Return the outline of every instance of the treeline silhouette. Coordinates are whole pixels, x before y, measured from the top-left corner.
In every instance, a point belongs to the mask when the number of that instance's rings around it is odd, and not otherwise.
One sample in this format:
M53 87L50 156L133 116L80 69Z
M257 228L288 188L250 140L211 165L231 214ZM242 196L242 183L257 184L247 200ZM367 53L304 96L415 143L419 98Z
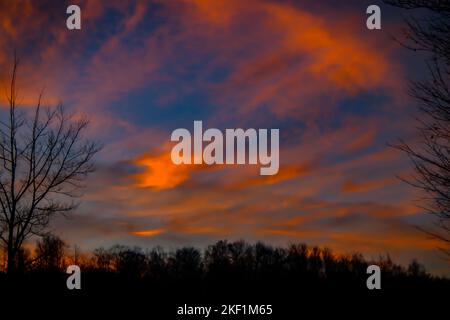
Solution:
M223 240L209 246L203 251L193 247L184 247L168 253L161 246L145 251L141 248L116 245L108 249L99 248L90 253L81 253L77 247L72 250L57 236L46 236L35 245L34 254L23 249L16 262L18 272L13 280L36 286L45 283L46 288L53 285L58 289L65 289L66 267L71 264L81 266L83 289L88 291L105 290L121 288L135 290L178 288L230 289L239 287L245 290L257 291L261 288L281 288L301 286L303 288L344 288L354 290L366 290L367 266L374 263L382 269L382 289L397 288L449 288L449 280L430 275L420 263L414 260L406 267L393 262L389 256L380 256L377 260L368 261L360 253L348 254L335 254L329 248L309 247L304 244L292 244L286 247L275 247L262 243L250 244L242 240L231 242ZM2 272L0 281L7 281L8 277Z
M196 317L180 317L176 311L183 305L207 305L222 311L223 304L272 305L275 314L261 318L250 316L251 319L296 319L312 310L323 317L327 315L355 313L356 307L379 312L386 309L398 309L412 313L424 306L424 301L430 300L443 306L450 292L450 280L431 275L414 259L407 267L394 263L387 254L371 262L359 254L337 254L326 248L310 247L304 244L294 244L284 247L275 247L260 242L253 244L242 241L219 241L202 250L192 247L184 247L171 251L158 247L146 250L136 247L117 245L107 248L100 248L84 254L76 247L69 248L59 237L47 236L38 242L33 250L22 250L16 262L17 274L9 275L0 271L0 301L6 306L21 301L33 302L38 310L43 306L72 306L70 313L78 310L82 313L92 310L100 311L103 319L107 315L116 316L118 311L131 315L142 316L159 319L203 319ZM377 264L381 269L381 290L368 290L366 284L368 276L366 267L371 264ZM72 264L78 265L81 270L81 290L68 290L66 268ZM221 315L219 310L210 319L241 319L236 315L228 317ZM57 312L57 308L48 307L46 312Z

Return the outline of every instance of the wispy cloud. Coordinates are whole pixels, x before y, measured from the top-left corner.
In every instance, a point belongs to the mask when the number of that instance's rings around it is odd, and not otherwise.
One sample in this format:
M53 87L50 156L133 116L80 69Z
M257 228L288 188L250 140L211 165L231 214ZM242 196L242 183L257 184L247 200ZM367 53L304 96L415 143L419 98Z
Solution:
M423 219L412 201L416 195L396 178L396 174L408 175L406 160L394 150L386 146L387 141L411 133L403 89L408 61L402 61L393 43L383 34L362 32L360 12L328 5L318 12L310 2L284 1L134 1L81 1L84 28L78 33L67 32L63 22L64 3L23 1L0 2L0 76L0 81L6 83L14 47L21 56L20 95L24 106L33 105L40 91L45 87L46 104L64 102L70 110L86 114L91 120L90 137L103 140L105 147L99 157L99 169L89 182L83 201L73 223L57 222L71 240L91 246L116 242L161 243L169 245L181 241L206 242L222 237L277 241L308 241L320 244L334 244L338 250L360 250L367 253L391 250L427 256L436 244L411 228L412 220ZM261 177L256 166L176 166L170 161L170 131L199 119L209 126L218 128L253 127L280 128L280 171L276 176ZM390 27L388 21L384 27L388 33ZM0 105L6 104L2 95Z

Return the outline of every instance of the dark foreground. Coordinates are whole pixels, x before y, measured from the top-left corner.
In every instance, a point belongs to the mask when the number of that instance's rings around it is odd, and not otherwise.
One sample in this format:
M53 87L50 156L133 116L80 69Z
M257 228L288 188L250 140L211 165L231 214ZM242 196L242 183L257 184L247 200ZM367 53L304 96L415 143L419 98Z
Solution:
M293 245L287 248L274 248L261 244L251 245L241 242L230 243L221 241L201 252L193 248L183 248L171 253L157 249L143 253L139 248L115 247L108 250L97 250L89 260L79 261L81 272L81 289L68 290L66 283L69 276L50 254L44 255L48 261L43 261L13 276L0 273L0 305L4 311L16 304L21 305L15 309L19 316L26 312L52 318L70 316L90 318L98 315L102 320L110 317L119 318L124 313L127 320L136 317L147 319L297 319L323 318L330 316L342 318L361 318L377 316L388 319L397 314L401 319L425 312L424 319L434 319L436 314L444 314L450 298L450 280L429 275L420 264L414 261L407 267L394 264L389 258L381 258L377 261L367 261L360 255L338 256L325 249L309 248L304 245ZM367 266L377 264L381 270L381 290L367 288Z
M23 309L34 313L43 309L48 317L59 317L61 307L72 315L100 314L102 319L120 314L127 314L127 319L139 316L148 319L205 319L205 315L179 315L180 311L189 313L189 307L210 307L211 313L206 319L309 319L310 312L320 319L326 316L345 316L345 318L360 318L370 314L386 317L397 313L404 316L418 312L426 312L426 319L434 319L433 314L439 314L446 306L450 297L450 286L448 281L405 278L401 279L382 279L382 290L368 290L364 279L336 280L331 281L287 278L269 277L252 280L237 280L226 277L208 280L174 280L153 282L144 280L138 281L100 272L86 272L82 277L82 288L78 290L67 290L66 285L67 276L63 274L40 274L28 275L11 283L6 279L2 280L2 305L7 306L23 300L30 309Z

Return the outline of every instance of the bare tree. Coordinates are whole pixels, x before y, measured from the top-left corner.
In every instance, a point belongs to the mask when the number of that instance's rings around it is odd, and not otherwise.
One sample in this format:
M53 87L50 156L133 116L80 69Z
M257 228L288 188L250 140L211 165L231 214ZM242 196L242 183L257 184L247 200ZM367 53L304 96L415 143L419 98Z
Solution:
M25 240L32 235L43 236L51 218L55 215L69 213L75 206L74 197L80 196L79 192L86 175L94 170L92 159L99 150L99 146L82 138L82 132L88 127L88 121L84 119L75 119L74 115L67 114L61 105L54 109L41 107L42 92L38 99L36 107L20 109L17 104L17 75L18 61L15 56L7 95L8 107L7 115L0 122L0 239L7 252L7 274L15 273L15 257L19 252Z
M418 118L420 139L420 144L416 147L403 141L396 147L408 154L414 166L416 173L415 177L407 182L416 187L424 190L427 195L424 208L436 217L437 228L423 228L425 232L439 239L444 242L443 252L450 256L450 137L450 1L392 0L386 0L387 3L406 9L429 9L425 14L418 17L411 17L406 21L407 28L403 30L405 39L398 40L402 45L411 50L424 53L427 57L428 79L411 83L409 94L418 101L421 114Z
M67 246L65 242L55 235L47 234L38 242L35 251L35 255L36 257L34 262L38 269L49 271L58 271L62 269L64 265L64 260Z

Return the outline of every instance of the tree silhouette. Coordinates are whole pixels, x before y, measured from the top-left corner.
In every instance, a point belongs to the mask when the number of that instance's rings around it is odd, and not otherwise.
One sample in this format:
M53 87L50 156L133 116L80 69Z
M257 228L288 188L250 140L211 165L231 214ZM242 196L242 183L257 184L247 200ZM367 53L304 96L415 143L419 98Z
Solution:
M426 274L424 266L421 264L415 259L409 264L408 269L408 271L409 275L417 277L419 276L423 276Z
M36 258L34 259L36 264L37 268L43 270L56 271L63 270L65 254L65 250L67 246L64 241L62 241L58 236L48 234L43 237L37 243L35 251Z
M446 246L442 250L450 257L450 118L450 4L446 1L389 0L385 1L390 4L407 9L425 8L430 10L431 15L420 18L410 18L407 22L407 27L404 31L405 40L399 40L402 45L414 51L427 53L430 57L427 63L428 71L428 79L412 83L409 92L420 104L419 131L421 142L419 146L413 146L403 141L396 147L405 152L413 163L416 173L415 178L406 181L410 184L425 191L427 195L425 209L437 218L438 231L427 229L423 229L428 233L444 242Z
M128 279L138 279L142 278L145 272L146 268L146 258L139 247L134 249L121 247L122 246L117 246L113 248L113 254L115 262L115 267L118 273L124 277Z
M168 265L170 276L177 280L188 281L193 281L197 280L200 276L202 272L202 261L200 252L196 248L190 247L186 247L177 250L173 256L169 258Z
M166 263L167 259L167 255L161 247L158 247L153 249L147 253L147 264L148 264L146 276L150 279L154 281L161 281L167 277L167 267Z
M192 247L185 247L169 253L158 247L144 253L141 248L116 245L108 249L100 248L93 251L89 259L81 259L78 264L83 272L83 291L120 292L140 292L160 294L166 293L172 296L179 295L184 300L187 294L202 294L202 292L226 293L231 290L234 294L266 297L272 292L277 296L277 292L302 289L323 291L332 290L346 290L358 292L366 292L367 268L369 264L377 264L382 270L383 288L389 291L410 288L414 290L448 290L450 283L448 279L431 276L420 263L415 260L405 267L393 262L389 256L381 257L377 260L367 260L360 253L348 254L335 254L329 248L309 247L304 244L292 244L286 248L269 246L263 243L249 244L242 240L234 242L221 240L202 251ZM65 289L65 264L70 260L67 248L62 240L54 236L46 236L37 242L34 256L22 247L17 257L17 268L21 267L23 272L22 283L26 288L46 286L55 290ZM0 272L0 288L4 284Z
M103 249L105 248L99 248L94 250L93 255L94 265L99 269L106 271L110 271L114 270L114 255L108 250Z
M16 257L20 251L25 239L32 235L44 236L46 228L50 220L54 215L67 213L76 206L74 202L66 199L77 197L83 181L87 174L93 171L92 158L99 149L97 145L91 142L83 140L81 135L88 125L87 119L75 120L74 116L66 114L61 105L54 109L45 108L41 107L42 93L38 99L37 104L33 111L20 109L17 103L17 79L18 61L15 55L12 71L11 80L7 97L9 109L7 121L0 121L0 239L7 252L7 270L9 274L14 273Z

